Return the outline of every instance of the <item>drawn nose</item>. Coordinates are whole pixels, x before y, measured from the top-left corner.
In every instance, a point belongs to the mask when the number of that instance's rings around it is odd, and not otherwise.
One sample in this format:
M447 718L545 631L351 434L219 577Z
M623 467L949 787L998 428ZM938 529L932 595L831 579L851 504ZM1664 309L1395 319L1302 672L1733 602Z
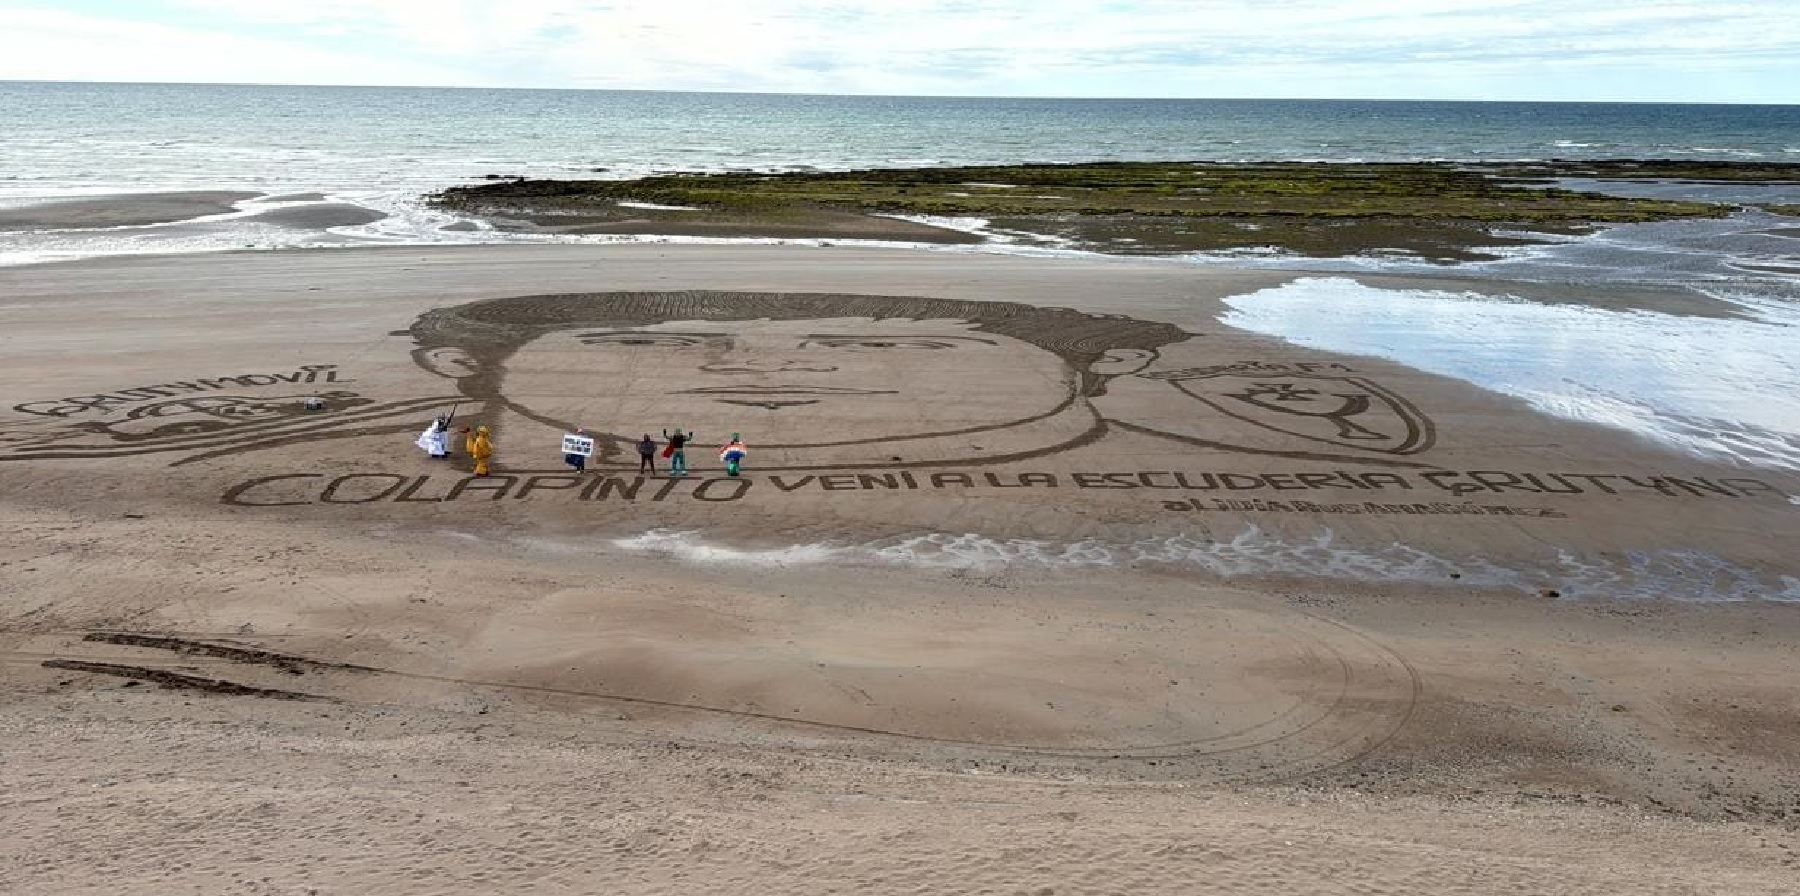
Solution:
M789 359L765 357L761 358L739 358L701 365L698 369L705 373L722 374L769 373L792 372L833 372L838 369L834 366L823 366L795 361Z

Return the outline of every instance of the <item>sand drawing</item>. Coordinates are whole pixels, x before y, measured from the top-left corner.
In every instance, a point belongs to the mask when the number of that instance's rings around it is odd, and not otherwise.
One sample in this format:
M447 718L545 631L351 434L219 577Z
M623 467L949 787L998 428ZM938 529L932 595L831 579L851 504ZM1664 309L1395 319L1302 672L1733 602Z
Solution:
M346 391L333 391L316 395L285 395L268 397L221 395L166 400L133 408L115 421L75 423L75 428L102 435L120 443L167 441L181 437L227 432L244 423L269 422L298 415L305 410L308 399L319 398L318 410L347 410L374 404L373 400Z
M94 412L104 413L117 406L131 405L159 399L205 394L219 389L276 386L282 384L326 384L352 381L341 378L335 364L300 365L295 371L233 375L136 386L107 393L66 397L52 400L27 402L13 406L14 410L28 415L59 418Z
M1214 451L1384 466L1427 466L1400 459L1431 448L1434 425L1413 403L1366 378L1339 370L1239 362L1198 369L1156 370L1160 349L1204 338L1167 323L1011 302L872 295L682 291L584 293L496 298L428 311L402 333L412 336L414 364L451 385L444 393L386 401L347 389L335 365L306 365L293 372L190 380L14 405L27 418L0 442L0 460L105 458L154 453L177 454L171 466L313 441L409 432L453 404L492 428L497 445L555 444L560 435L585 425L595 435L595 467L630 464L638 437L647 428L682 425L706 438L755 432L759 471L874 470L1001 464L1041 458L1095 442L1115 427ZM1096 405L1123 378L1160 391L1147 419L1141 402L1124 411Z
M1216 374L1203 377L1171 381L1177 388L1222 413L1252 425L1315 442L1397 455L1415 454L1429 449L1436 439L1433 423L1410 402L1363 377L1305 374L1279 375Z
M1052 455L1096 441L1115 423L1192 444L1153 420L1111 420L1092 403L1115 381L1149 372L1163 347L1202 338L1170 324L1016 303L896 296L686 291L682 292L566 294L493 299L432 311L412 326L419 365L456 381L460 392L506 429L526 421L557 430L649 411L696 429L754 430L766 451L787 458L759 470L866 470L1014 462ZM1217 400L1228 393L1172 378L1167 413L1184 416L1201 410L1289 436L1287 450L1233 443L1228 433L1204 447L1223 451L1387 465L1431 447L1432 424L1418 408L1366 379L1308 374L1279 379L1258 376L1248 388L1220 373L1216 384L1238 386L1242 410ZM629 460L634 426L606 435L602 463ZM598 383L594 396L570 391L576 379ZM978 357L983 376L968 374ZM1286 393L1265 400L1269 387Z
M563 430L585 422L619 420L619 431L606 433L602 462L626 460L647 413L705 435L750 431L766 452L787 452L782 469L850 469L966 462L995 463L1043 456L1098 438L1104 427L1086 400L1115 375L1140 369L1161 345L1192 338L1172 325L1011 303L864 295L675 292L578 294L503 298L429 312L412 327L421 366L456 380L462 393L500 423L500 439L528 422ZM593 394L572 394L568 384L577 377L596 384ZM997 375L975 379L967 371L976 358ZM1011 409L994 420L994 407Z
M382 402L344 390L309 395L251 396L215 396L175 399L143 405L110 419L73 421L46 431L29 431L9 437L0 449L0 461L59 459L105 459L147 454L179 453L171 467L213 458L312 441L404 432L416 428L415 420L450 405L455 397L441 396ZM319 400L317 409L307 409L308 398Z
M455 398L442 396L382 401L342 387L355 381L333 364L309 364L287 371L200 378L135 386L110 392L25 402L11 406L20 416L0 429L0 461L59 459L100 459L164 453L178 454L171 467L215 457L316 440L396 432L433 407L447 407Z

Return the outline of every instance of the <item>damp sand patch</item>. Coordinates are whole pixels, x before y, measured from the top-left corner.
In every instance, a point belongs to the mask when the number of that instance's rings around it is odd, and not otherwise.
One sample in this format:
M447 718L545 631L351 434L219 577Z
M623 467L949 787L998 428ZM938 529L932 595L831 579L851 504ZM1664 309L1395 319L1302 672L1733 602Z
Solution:
M357 226L383 220L389 217L387 213L347 203L322 203L275 209L248 216L246 221L268 224L292 229L311 230L323 230L336 227Z
M615 204L619 207L655 211L701 211L697 206L673 205L625 200Z
M770 208L748 212L691 206L671 207L665 203L637 202L606 202L589 207L561 206L541 208L503 203L487 203L456 209L456 213L485 219L496 230L509 233L572 236L656 236L731 239L863 240L900 243L973 244L984 242L981 235L915 221L822 208Z
M0 210L0 231L17 231L55 229L89 229L156 225L233 212L237 203L260 197L262 193L223 191L189 191L179 192L134 194L64 201Z

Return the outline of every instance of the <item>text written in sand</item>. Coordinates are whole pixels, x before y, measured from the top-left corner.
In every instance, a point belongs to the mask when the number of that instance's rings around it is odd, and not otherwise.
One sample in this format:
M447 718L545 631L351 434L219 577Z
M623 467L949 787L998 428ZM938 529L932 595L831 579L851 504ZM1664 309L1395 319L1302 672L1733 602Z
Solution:
M349 382L340 379L335 365L303 365L291 372L257 373L150 384L111 392L24 403L12 406L15 411L38 416L65 417L92 412L103 413L113 408L138 403L205 393L223 389L274 385Z
M368 473L291 473L255 478L232 486L220 497L223 504L254 507L547 499L579 501L659 502L674 499L729 503L755 493L776 496L803 493L870 493L933 490L984 491L996 494L1013 489L1138 490L1172 499L1170 492L1266 493L1316 491L1410 493L1430 507L1434 496L1534 495L1567 497L1633 495L1660 498L1715 499L1787 498L1783 490L1757 479L1690 476L1488 471L1364 472L1353 471L1256 473L1157 471L1123 472L1022 472L903 471L883 474L855 473L729 478L673 479L524 472L486 477ZM1223 506L1184 500L1165 500L1166 508L1351 513L1298 502L1262 506ZM1363 509L1357 513L1391 512Z

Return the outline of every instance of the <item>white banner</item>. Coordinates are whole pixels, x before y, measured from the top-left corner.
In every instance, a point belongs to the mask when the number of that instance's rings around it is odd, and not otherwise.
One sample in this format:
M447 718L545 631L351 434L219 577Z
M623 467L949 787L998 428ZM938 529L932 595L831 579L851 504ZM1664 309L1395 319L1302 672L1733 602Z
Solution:
M589 437L573 434L565 434L562 439L562 451L565 455L572 454L590 458L594 454L595 440Z

